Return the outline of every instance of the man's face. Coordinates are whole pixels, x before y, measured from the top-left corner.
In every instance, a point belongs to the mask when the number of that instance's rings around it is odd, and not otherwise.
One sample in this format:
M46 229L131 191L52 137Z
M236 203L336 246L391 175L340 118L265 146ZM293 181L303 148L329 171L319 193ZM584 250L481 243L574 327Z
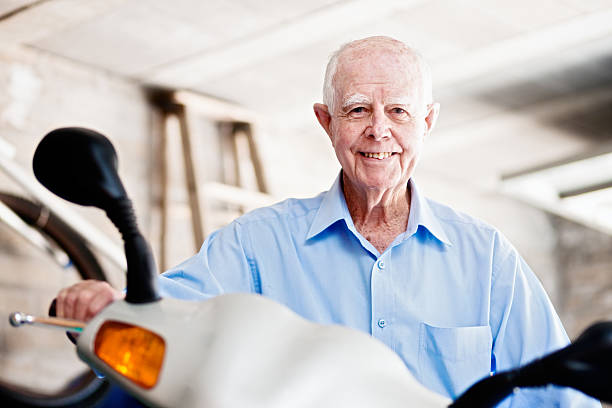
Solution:
M349 54L340 59L335 79L335 107L329 107L331 116L328 132L346 179L358 190L387 190L406 185L414 170L419 158L425 134L430 130L438 110L425 103L422 78L411 59L388 51L369 48Z

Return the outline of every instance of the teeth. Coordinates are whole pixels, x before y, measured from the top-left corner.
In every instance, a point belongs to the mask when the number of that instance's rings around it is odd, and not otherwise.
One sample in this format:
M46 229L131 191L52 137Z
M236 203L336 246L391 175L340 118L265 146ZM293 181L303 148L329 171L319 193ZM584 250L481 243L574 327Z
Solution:
M381 160L385 159L391 156L392 154L392 152L387 152L373 153L363 152L364 156L370 158L375 158Z

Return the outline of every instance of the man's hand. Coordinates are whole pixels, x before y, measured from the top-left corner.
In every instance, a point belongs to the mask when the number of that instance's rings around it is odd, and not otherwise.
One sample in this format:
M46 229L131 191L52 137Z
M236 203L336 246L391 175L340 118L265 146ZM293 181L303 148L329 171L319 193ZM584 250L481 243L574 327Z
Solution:
M115 289L105 281L91 280L84 280L69 287L62 289L57 296L56 310L58 317L69 318L87 322L109 304L116 300L124 298L124 293Z

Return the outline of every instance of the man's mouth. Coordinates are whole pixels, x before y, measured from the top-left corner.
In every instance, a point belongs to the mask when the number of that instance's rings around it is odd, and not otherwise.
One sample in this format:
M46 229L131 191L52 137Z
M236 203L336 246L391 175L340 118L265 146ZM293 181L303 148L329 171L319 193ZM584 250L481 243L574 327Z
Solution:
M361 155L368 158L373 158L381 160L383 160L391 156L397 152L360 152Z

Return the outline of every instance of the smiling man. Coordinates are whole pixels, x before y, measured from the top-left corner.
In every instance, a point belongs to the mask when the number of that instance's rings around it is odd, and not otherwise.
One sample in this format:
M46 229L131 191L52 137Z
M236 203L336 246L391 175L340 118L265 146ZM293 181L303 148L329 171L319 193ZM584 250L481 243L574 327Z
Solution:
M293 199L248 213L208 237L198 254L164 274L160 282L166 296L201 300L226 292L254 292L272 298L312 321L345 325L369 333L395 351L418 380L432 390L454 398L474 382L497 371L518 366L569 342L559 319L538 280L508 241L493 227L422 196L412 177L425 141L435 125L440 106L432 101L431 82L427 65L416 52L397 40L385 37L372 37L348 43L332 56L327 69L324 88L324 104L314 104L315 115L329 137L342 169L330 190L310 199ZM58 315L87 320L120 294L105 283L83 282L59 292ZM513 407L592 407L600 404L566 388L519 391L503 403Z
M328 66L325 79L324 104L315 104L314 110L318 120L329 136L342 168L342 182L344 196L355 227L379 252L383 253L393 240L406 230L410 211L410 193L407 186L418 161L424 140L434 126L440 105L432 103L431 87L427 67L418 55L400 43L386 38L371 38L350 44L334 55Z

